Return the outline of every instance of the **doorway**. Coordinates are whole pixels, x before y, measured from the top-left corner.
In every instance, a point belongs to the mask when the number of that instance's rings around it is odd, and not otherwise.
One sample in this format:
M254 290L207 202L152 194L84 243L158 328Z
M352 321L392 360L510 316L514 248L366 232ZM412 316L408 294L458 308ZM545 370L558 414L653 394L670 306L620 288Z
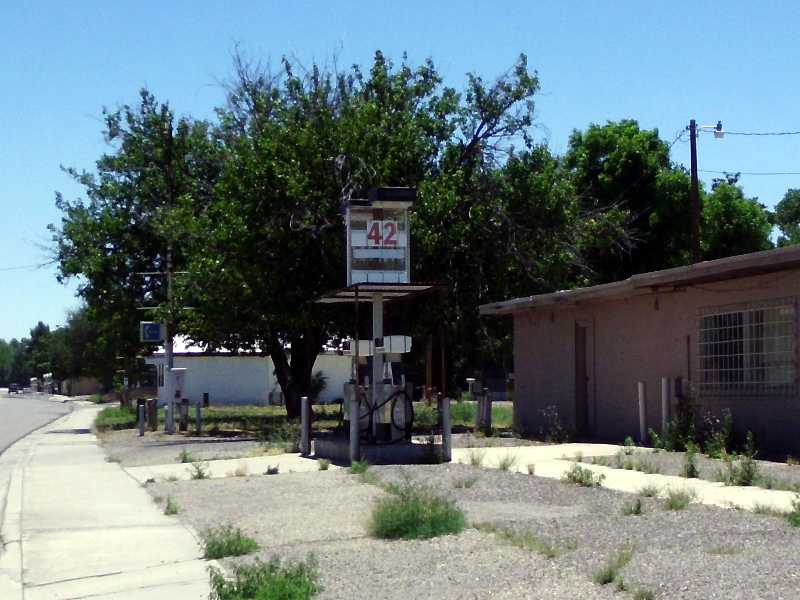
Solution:
M587 368L587 327L576 322L574 333L575 363L574 370L575 392L575 425L577 435L583 437L588 435L589 391L589 376Z

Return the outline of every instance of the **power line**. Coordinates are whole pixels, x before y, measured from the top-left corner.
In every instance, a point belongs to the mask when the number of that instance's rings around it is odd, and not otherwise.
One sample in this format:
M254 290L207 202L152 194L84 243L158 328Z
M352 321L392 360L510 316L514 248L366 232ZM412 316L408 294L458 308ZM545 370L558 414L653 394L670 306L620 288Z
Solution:
M48 261L50 262L35 264L23 265L8 267L0 267L0 272L4 272L24 270L38 270L48 266L54 263L56 261Z
M725 135L755 136L785 136L800 135L800 131L789 131L767 132L741 132L724 130L722 133ZM712 133L714 131L705 130L701 130L708 133Z
M792 172L752 172L733 170L728 170L724 171L720 170L711 170L699 169L700 172L706 173L727 175L728 174L734 174L754 176L777 176L796 175L800 175L800 171Z

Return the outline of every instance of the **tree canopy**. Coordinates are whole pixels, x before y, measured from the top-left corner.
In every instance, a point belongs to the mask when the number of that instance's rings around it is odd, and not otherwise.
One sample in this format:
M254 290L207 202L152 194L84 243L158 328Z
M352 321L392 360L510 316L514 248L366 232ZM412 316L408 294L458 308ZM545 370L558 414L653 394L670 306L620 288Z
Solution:
M559 157L532 136L539 79L522 55L507 72L490 81L469 73L462 91L446 85L431 59L416 67L403 58L397 65L378 51L368 69L307 68L285 58L277 71L236 58L225 105L218 108L214 123L176 116L170 107L143 90L137 105L104 112L106 137L112 149L98 160L94 172L67 170L86 190L86 198L72 201L56 198L64 218L53 232L61 278L81 276L79 291L87 306L82 318L94 328L94 347L133 359L140 350L136 326L147 306L159 308L147 316L163 320L205 346L269 354L292 415L302 394L308 394L314 358L326 342L352 332L352 315L314 303L321 294L345 285L344 205L374 186L411 186L419 191L412 215L412 279L444 283L447 299L415 304L405 318L412 334L441 333L447 338L456 375L490 364L509 366L510 324L479 319L477 305L499 299L612 280L640 272L688 263L690 252L687 171L670 160L670 144L630 119L573 132L566 155ZM704 255L709 258L769 247L767 212L733 183L704 193ZM178 272L175 299L168 305L161 274L169 267Z

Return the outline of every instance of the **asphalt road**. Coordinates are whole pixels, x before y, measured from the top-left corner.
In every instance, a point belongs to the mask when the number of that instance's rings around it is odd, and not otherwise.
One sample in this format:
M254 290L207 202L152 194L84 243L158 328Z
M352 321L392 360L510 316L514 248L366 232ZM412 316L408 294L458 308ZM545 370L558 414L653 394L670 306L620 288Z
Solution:
M71 410L71 404L49 401L43 396L38 396L31 393L9 395L6 389L0 389L0 454L22 437L48 423L58 417L67 413Z

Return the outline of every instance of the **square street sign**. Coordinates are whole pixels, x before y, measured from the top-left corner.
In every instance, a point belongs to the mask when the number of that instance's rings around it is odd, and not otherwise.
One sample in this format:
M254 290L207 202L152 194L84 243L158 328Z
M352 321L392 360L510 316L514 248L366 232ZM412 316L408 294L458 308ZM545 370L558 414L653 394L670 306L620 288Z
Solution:
M164 341L165 337L165 328L163 323L151 322L140 322L140 341L147 343L159 343Z

